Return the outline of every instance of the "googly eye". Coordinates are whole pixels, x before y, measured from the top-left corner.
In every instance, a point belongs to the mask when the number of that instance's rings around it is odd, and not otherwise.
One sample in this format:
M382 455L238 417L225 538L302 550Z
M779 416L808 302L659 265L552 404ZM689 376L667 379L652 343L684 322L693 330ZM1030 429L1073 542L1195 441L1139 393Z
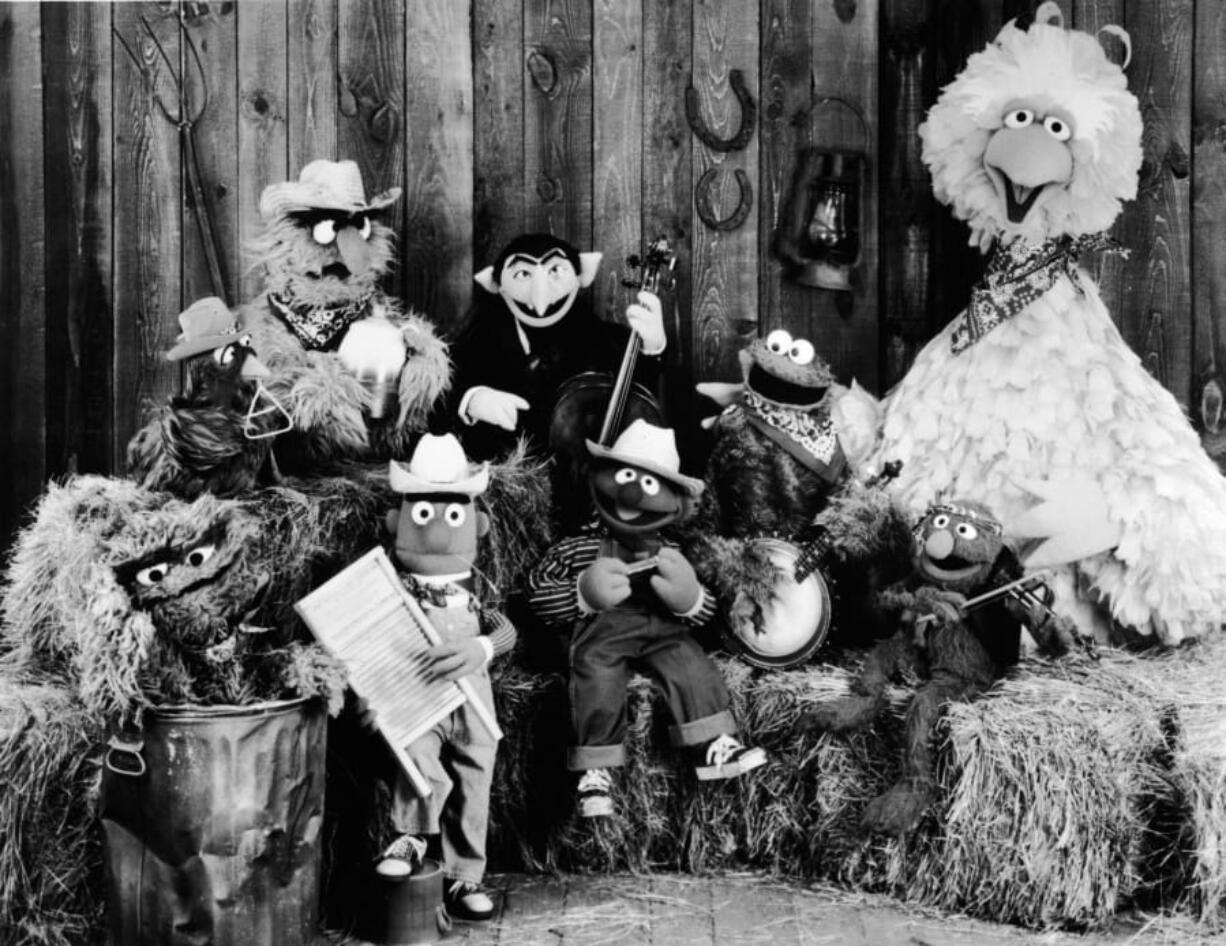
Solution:
M1018 108L1010 111L1004 117L1004 125L1008 128L1023 128L1032 124L1035 118L1035 114L1033 110L1025 108Z
M163 581L167 576L170 569L169 565L164 562L160 562L142 569L136 573L136 580L141 586L151 587Z
M660 491L660 484L656 478L649 474L645 474L640 479L639 483L643 493L649 496L656 496Z
M782 354L788 351L792 345L792 338L788 332L784 330L778 329L769 333L766 339L766 346L772 352L778 354Z
M248 332L239 337L238 342L239 345L250 348L252 344L252 336Z
M216 550L216 546L209 544L195 547L187 553L183 560L190 566L195 567L199 567L203 565L212 558Z
M614 475L614 481L619 485L624 485L634 481L637 476L637 472L631 468L620 468Z
M434 507L432 503L425 501L418 501L413 504L410 510L410 516L413 522L420 526L425 525L431 521L434 515Z
M793 343L788 351L788 356L791 361L798 365L805 366L811 364L815 357L815 349L810 341L803 339L797 339Z
M233 362L236 352L234 343L230 343L221 348L215 350L213 356L216 363L224 367L229 365Z
M321 245L328 245L335 241L336 237L336 230L334 221L330 219L324 219L315 224L312 230L312 235L315 241Z
M956 534L961 538L967 540L975 540L978 536L978 531L972 524L963 522L959 524L955 530Z
M946 514L942 513L934 517L931 522L932 527L936 529L944 529L950 524L950 517Z
M1050 115L1043 119L1044 128L1057 140L1063 142L1069 140L1072 134L1072 129L1068 122L1058 116Z
M370 219L367 217L363 217L361 223L359 230L360 235L363 240L368 240L372 232L372 225Z
M444 511L444 521L453 528L457 528L463 524L467 517L467 512L463 504L456 503L452 503L447 505Z

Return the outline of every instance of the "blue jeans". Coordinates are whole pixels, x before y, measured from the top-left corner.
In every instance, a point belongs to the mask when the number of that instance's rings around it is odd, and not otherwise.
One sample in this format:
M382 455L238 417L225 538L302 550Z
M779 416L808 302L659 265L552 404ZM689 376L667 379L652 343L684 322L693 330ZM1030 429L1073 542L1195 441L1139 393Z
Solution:
M431 786L432 794L426 799L419 798L403 772L398 772L393 791L391 821L398 833L419 835L440 834L445 877L480 884L486 867L485 847L489 817L489 798L497 744L466 702L409 746L407 752ZM492 711L494 705L488 673L482 669L468 677L479 699Z
M569 686L573 743L568 752L568 768L573 771L618 766L625 763L624 737L627 723L627 685L634 669L647 670L663 688L674 722L669 735L674 746L700 746L723 734L736 735L737 727L730 711L730 697L721 673L682 623L645 610L618 607L599 614L575 630L571 645Z

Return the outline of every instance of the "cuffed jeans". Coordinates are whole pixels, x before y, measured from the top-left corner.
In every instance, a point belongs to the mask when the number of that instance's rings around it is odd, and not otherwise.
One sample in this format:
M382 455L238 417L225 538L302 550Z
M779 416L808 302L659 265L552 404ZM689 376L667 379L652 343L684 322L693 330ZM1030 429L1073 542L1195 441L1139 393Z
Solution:
M393 794L391 820L398 833L419 835L440 834L445 877L480 884L485 871L485 846L489 817L489 799L497 744L466 702L407 748L407 752L431 786L432 794L423 800L416 793L403 772L398 772ZM494 705L488 673L483 670L468 676L479 699L492 711Z
M568 752L568 768L573 771L619 766L625 763L624 739L627 723L627 686L634 669L646 669L662 686L675 723L670 729L670 739L675 746L700 746L723 734L735 734L737 729L730 711L730 699L722 674L682 623L647 611L610 609L577 628L571 641L569 686L573 743Z

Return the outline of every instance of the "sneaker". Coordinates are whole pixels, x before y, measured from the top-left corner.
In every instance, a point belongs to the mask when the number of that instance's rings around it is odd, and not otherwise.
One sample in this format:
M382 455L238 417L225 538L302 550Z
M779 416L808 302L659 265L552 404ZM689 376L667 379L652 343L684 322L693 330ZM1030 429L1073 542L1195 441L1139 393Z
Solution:
M696 775L699 780L710 780L725 779L743 774L764 764L767 760L765 751L757 747L746 747L735 737L729 734L722 734L707 745L705 752L705 764L696 765Z
M585 818L606 817L613 815L613 806L610 794L612 785L611 778L608 770L604 768L595 768L584 771L578 784L578 791L580 815Z
M443 901L445 910L452 919L470 922L483 922L491 919L495 911L495 906L492 900L476 883L456 879L449 882L444 891Z
M428 843L422 838L407 833L395 839L382 853L380 861L376 866L376 871L386 876L405 876L412 873L423 861Z

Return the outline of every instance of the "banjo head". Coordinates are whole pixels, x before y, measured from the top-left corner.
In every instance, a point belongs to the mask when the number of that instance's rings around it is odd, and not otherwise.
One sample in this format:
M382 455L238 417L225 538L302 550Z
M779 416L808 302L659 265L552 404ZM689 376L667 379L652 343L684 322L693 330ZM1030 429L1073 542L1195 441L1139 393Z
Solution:
M792 578L801 551L789 542L776 539L757 539L754 544L767 548L769 558L785 573L775 588L772 603L764 610L762 628L756 628L751 620L736 620L729 616L728 623L732 639L744 660L752 665L769 669L785 669L801 665L813 656L823 643L829 630L831 605L828 588L821 574L815 570L798 583Z

